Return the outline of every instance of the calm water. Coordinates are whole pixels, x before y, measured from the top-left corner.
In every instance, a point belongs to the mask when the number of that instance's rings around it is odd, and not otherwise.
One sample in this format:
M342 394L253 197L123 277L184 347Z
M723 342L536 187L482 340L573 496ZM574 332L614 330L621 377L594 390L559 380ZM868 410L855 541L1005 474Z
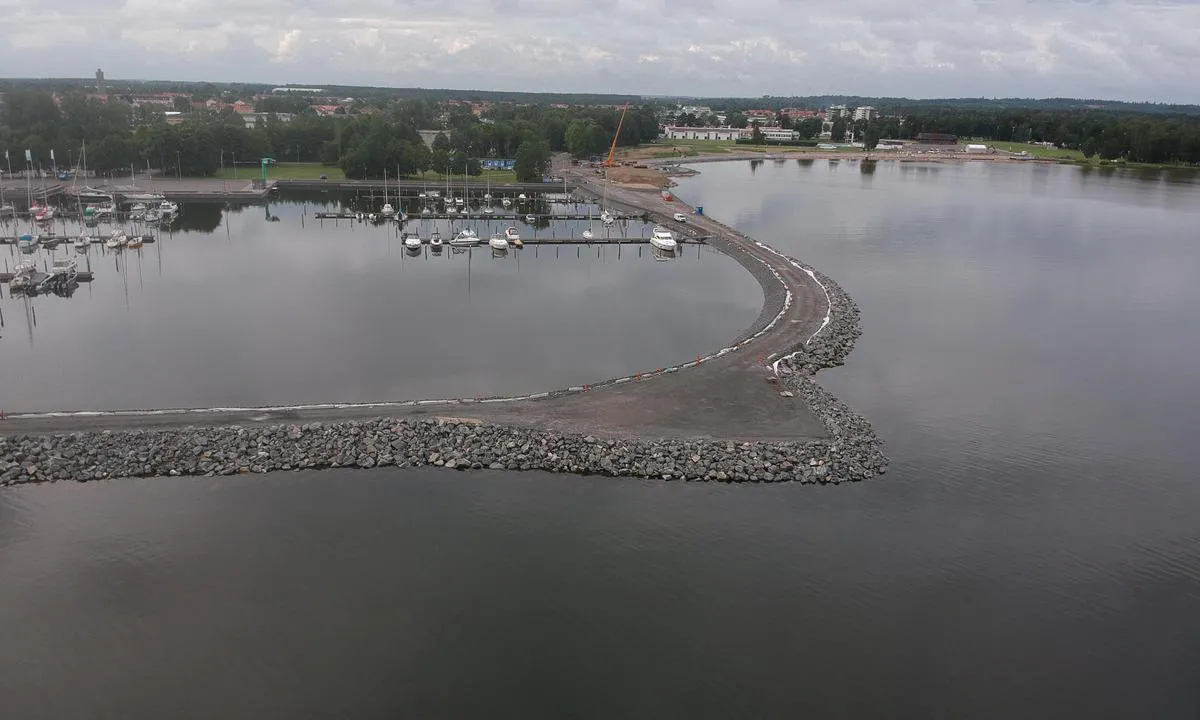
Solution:
M38 251L38 261L71 255L96 273L95 282L82 284L72 297L0 297L0 365L4 370L0 409L14 411L356 402L527 393L617 377L690 358L723 345L756 319L762 303L761 287L733 261L707 248L688 246L671 262L656 262L649 245L529 246L497 260L486 245L487 236L510 222L473 221L485 245L467 252L406 254L397 226L313 220L314 211L333 207L298 201L225 211L219 206L186 206L182 229L140 249L115 254L96 244L82 257L69 247ZM516 223L524 238L580 236L587 220L563 220L535 225ZM611 238L649 236L642 222L613 225ZM413 220L405 228L428 238L434 221ZM20 257L15 246L0 247L10 266ZM540 205L538 212L588 210ZM452 236L448 222L438 222L444 241ZM602 224L591 223L600 238Z
M820 378L871 419L888 442L894 470L878 481L830 488L686 485L540 475L384 471L296 474L240 479L134 480L10 489L0 495L0 709L5 717L793 717L1196 717L1200 709L1200 475L1190 448L1200 417L1198 290L1200 188L1188 182L1081 173L1076 168L888 165L866 176L856 164L708 165L679 191L714 214L799 255L837 278L861 302L866 332L847 365Z

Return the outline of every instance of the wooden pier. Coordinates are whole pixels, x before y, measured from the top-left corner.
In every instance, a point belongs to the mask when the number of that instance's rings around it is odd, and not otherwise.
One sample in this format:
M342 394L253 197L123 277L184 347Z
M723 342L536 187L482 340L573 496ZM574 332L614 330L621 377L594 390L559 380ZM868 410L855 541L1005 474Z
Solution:
M403 221L411 222L418 220L476 220L481 221L492 220L512 222L525 221L530 214L473 212L451 214L430 212L430 214L408 214ZM340 212L318 211L312 216L319 220L358 220L369 221L372 213ZM544 215L532 214L535 219L534 223L550 222L560 220L590 220L600 224L599 216L579 213ZM646 216L627 214L614 214L615 220L638 220L647 221ZM399 220L399 216L382 216L375 212L374 220L383 222Z
M89 282L93 280L93 271L82 270L77 271L75 279L80 282ZM0 271L0 283L7 283L12 280L14 273Z

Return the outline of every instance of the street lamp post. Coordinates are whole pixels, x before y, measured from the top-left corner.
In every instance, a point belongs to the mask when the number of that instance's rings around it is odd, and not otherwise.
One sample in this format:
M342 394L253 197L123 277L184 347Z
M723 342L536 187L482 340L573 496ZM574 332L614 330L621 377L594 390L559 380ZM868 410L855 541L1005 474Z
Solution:
M177 160L177 180L181 180L181 152L178 150L176 150Z

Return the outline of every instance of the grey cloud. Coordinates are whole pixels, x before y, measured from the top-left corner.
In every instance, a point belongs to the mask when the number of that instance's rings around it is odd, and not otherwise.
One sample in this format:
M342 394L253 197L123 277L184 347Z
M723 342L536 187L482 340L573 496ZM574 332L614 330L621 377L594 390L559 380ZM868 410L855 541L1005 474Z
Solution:
M1187 72L1200 61L1200 4L1185 1L1084 3L1049 1L946 2L942 0L866 0L851 7L816 0L710 0L688 5L660 0L364 0L350 5L336 0L125 0L114 9L85 0L46 0L37 4L0 0L9 21L0 36L0 64L10 75L47 74L82 77L99 65L112 77L166 78L537 90L729 95L843 93L915 96L1067 95L1200 102L1200 91Z

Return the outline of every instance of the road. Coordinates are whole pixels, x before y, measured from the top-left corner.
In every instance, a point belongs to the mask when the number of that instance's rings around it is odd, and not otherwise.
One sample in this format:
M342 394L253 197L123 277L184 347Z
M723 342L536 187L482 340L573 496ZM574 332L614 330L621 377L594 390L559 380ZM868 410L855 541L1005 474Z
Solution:
M795 348L821 327L828 311L827 296L814 279L784 259L712 219L693 215L681 231L707 235L709 243L741 263L764 287L764 308L755 324L730 344L743 343L738 349L673 372L649 372L617 384L576 389L547 397L488 402L461 401L446 404L382 403L358 405L193 410L90 414L14 415L0 421L0 434L167 428L201 424L269 424L332 421L378 417L454 417L611 437L696 438L777 442L826 436L820 420L799 400L781 395L768 361ZM669 223L672 213L691 211L682 201L666 202L659 192L610 186L606 195L610 205L621 205ZM590 171L573 168L559 160L554 170L598 198L603 194L602 179Z

